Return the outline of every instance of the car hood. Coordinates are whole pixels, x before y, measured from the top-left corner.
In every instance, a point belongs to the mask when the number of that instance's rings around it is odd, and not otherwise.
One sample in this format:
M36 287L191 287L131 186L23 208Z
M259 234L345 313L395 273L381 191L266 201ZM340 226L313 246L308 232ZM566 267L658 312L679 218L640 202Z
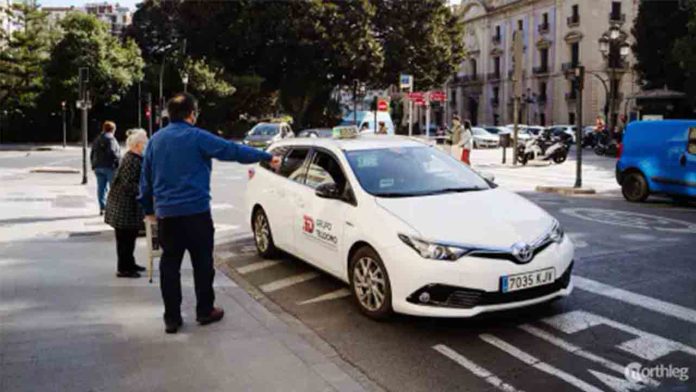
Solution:
M474 138L477 139L489 141L496 141L500 138L499 137L492 135L474 135Z
M376 198L377 204L412 227L423 239L496 247L508 247L517 242L531 242L545 233L552 225L554 221L552 217L538 206L514 193L499 189L447 194L423 197L401 198Z
M250 143L263 143L272 140L274 137L274 135L247 135L244 140Z

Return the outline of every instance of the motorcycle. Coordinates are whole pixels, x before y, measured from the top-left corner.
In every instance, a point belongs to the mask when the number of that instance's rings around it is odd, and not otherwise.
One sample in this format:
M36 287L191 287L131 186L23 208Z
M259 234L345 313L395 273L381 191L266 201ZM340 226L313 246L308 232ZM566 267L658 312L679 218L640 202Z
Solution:
M531 139L527 142L518 146L517 154L518 160L522 165L526 165L530 160L547 161L552 161L557 164L563 163L567 158L570 143L572 138L568 135L562 135L552 136L548 133L544 133Z
M594 149L595 154L601 156L617 156L618 150L618 144L615 140L609 139L608 134L604 133L597 137L595 142Z

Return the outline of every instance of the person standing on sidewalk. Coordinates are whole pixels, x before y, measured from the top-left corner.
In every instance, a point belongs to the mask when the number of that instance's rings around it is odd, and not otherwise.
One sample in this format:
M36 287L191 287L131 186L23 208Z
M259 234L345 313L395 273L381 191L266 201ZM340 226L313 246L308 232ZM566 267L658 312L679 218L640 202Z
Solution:
M214 228L210 208L210 181L212 166L211 158L242 163L255 163L261 161L270 161L274 170L280 166L280 158L259 150L228 141L200 128L194 126L198 116L198 105L196 99L189 93L179 93L169 100L167 107L170 124L155 134L149 142L145 153L141 178L139 199L145 210L146 218L151 221L157 219L159 240L163 251L160 261L160 282L165 311L164 320L166 333L176 333L183 323L180 311L182 298L180 276L180 269L184 252L188 251L192 262L197 303L196 310L198 324L205 325L221 320L224 315L223 309L214 307L215 297L213 288L214 272L213 262Z
M473 147L473 134L471 125L470 121L466 120L461 134L461 138L459 143L461 147L461 161L466 164L470 166L470 154Z
M97 193L100 212L100 216L104 214L108 191L112 182L115 170L118 167L121 153L119 144L114 135L116 128L116 124L111 121L105 121L102 126L102 131L98 137L93 141L90 156L91 166L95 173L97 181Z
M145 271L145 268L136 264L134 256L134 250L138 233L143 223L144 214L137 200L142 164L142 156L148 139L146 131L141 128L127 131L127 141L128 151L124 156L116 172L111 189L108 193L104 221L115 229L117 253L117 277L126 278L140 278L139 272Z
M463 129L459 115L454 115L452 119L452 125L450 133L451 152L452 156L459 160L461 156L461 152L460 143L462 135Z

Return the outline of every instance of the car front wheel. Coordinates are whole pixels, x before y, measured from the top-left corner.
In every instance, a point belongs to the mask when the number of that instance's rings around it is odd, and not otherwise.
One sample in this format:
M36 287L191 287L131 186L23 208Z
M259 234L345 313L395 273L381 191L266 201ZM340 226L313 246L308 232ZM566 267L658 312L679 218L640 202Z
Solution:
M632 172L626 174L622 182L622 194L627 201L634 202L642 202L646 200L649 194L648 184L642 174L637 172Z
M386 319L393 313L391 299L391 290L389 277L387 271L378 254L371 247L365 246L355 252L351 259L350 268L350 281L352 294L362 312L369 317L375 319Z
M278 255L278 250L274 243L269 221L263 209L259 207L254 211L252 222L252 226L256 248L259 255L265 258L271 258Z

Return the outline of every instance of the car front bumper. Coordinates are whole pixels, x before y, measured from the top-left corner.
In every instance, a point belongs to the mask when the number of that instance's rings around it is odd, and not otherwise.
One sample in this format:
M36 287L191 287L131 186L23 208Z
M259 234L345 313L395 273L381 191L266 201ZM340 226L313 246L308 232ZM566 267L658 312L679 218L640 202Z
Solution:
M533 260L527 264L520 265L504 259L496 259L473 257L464 257L454 262L424 259L407 246L393 248L383 257L389 274L392 291L392 305L395 312L420 316L443 317L472 317L482 313L524 307L548 301L560 297L568 296L572 291L572 268L574 248L567 235L560 244L553 244L535 256ZM501 291L501 277L540 270L554 267L555 281L546 285L505 293ZM424 291L428 291L431 299L428 303L421 303L418 295Z

